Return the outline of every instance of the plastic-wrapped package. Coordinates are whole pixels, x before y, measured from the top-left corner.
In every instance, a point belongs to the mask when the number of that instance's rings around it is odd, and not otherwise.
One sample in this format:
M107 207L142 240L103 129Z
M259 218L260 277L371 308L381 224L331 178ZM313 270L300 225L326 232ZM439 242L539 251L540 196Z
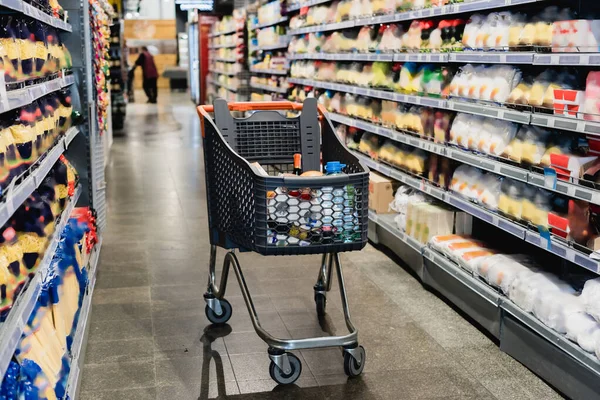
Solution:
M551 292L556 293L560 292L565 293L575 293L574 289L567 284L563 282L554 274L546 272L541 272L530 275L527 279L521 279L520 273L510 286L509 297L517 305L527 312L532 312L537 297L547 292Z
M464 253L457 257L458 264L463 268L472 273L478 269L479 265L489 258L494 255L494 251L487 249L482 249Z
M584 119L590 121L600 121L600 71L591 71L588 75L586 81L586 85L584 105L583 104Z
M584 285L581 296L582 301L584 305L586 312L598 321L600 322L600 278L587 280Z
M518 257L506 256L503 258L496 258L497 256L492 260L485 260L480 266L477 272L492 286L499 289L506 294L510 294L511 286L513 283L521 273L526 273L532 270L526 265L517 261Z
M396 127L396 120L398 112L399 104L391 101L383 100L381 104L381 120L383 125L389 127Z
M522 141L522 152L520 162L521 162L533 165L540 165L543 157L546 151L546 144L549 140L550 132L538 127L529 127L532 129L526 129Z
M478 184L478 194L477 201L492 210L496 210L498 207L499 198L501 189L502 179L500 176L493 174L489 173L483 175Z
M419 149L417 149L406 156L406 168L413 173L417 175L421 175L425 172L425 167L429 153Z
M505 12L493 13L491 20L488 16L488 22L490 26L489 34L486 39L485 47L486 49L507 50L509 46L510 31L510 27L512 23L512 13L507 11Z
M416 92L418 88L413 87L413 80L418 71L418 66L414 63L405 63L401 69L400 74L399 83L398 83L400 91L407 92Z
M535 226L539 226L548 227L548 214L552 209L551 201L553 196L552 193L542 189L531 186L524 186L524 193L522 201L522 219L525 221L530 223Z
M483 122L483 126L481 132L488 132L489 136L487 140L484 140L484 135L482 135L477 147L478 150L488 154L498 156L502 154L508 145L514 138L518 129L518 125L514 123L490 118L486 118Z
M452 121L453 114L445 111L437 110L434 115L434 119L433 136L434 140L439 143L443 143L447 142L449 138L450 126L453 125L453 119Z
M584 309L583 304L579 296L569 293L561 293L548 293L538 298L538 302L534 307L534 314L548 326L558 332L563 334L567 332L567 319L572 315L578 313L584 313Z
M403 45L402 36L405 35L401 25L393 24L391 25L384 25L384 28L381 39L377 47L378 50L382 52L399 52L403 50Z
M369 84L373 87L381 87L392 88L392 82L390 78L391 74L391 70L392 64L387 62L374 62L372 65L372 77Z
M589 315L585 313L574 313L566 317L566 337L572 341L577 342L578 337L594 330L599 324Z
M449 188L453 191L467 198L474 200L478 198L477 192L479 183L483 176L482 170L466 165L462 165L455 170Z
M577 336L577 342L583 350L590 353L594 353L596 348L596 344L600 339L600 324L596 323L596 326L588 330L585 330Z
M403 35L402 40L406 49L410 51L419 51L421 47L421 37L422 21L414 20L411 24L408 31Z
M362 136L359 146L359 151L368 155L377 160L379 150L383 141L380 136L365 132Z
M501 190L498 203L498 210L509 217L517 220L521 220L522 214L524 183L507 178L502 181Z
M448 235L436 236L430 239L429 243L431 246L433 248L441 253L447 254L449 250L448 251L448 246L455 243L464 243L469 242L473 240L468 237L460 235L456 235Z
M469 19L465 27L462 39L463 46L468 49L477 49L477 38L479 31L482 27L486 17L480 14L473 14Z

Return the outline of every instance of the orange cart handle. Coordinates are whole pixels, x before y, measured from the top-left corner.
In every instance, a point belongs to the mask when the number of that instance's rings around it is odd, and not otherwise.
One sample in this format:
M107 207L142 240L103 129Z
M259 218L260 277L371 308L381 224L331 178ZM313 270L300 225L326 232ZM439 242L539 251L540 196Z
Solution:
M265 102L232 102L228 103L228 107L230 111L250 111L283 110L290 110L301 111L303 106L301 103L296 103L288 101L267 101ZM213 105L201 105L200 108L207 112L214 112Z

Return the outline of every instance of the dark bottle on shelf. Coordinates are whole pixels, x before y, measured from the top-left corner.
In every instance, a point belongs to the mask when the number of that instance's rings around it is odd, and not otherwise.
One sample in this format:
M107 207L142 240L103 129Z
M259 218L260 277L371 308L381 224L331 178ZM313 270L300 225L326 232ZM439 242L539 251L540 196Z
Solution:
M293 174L298 176L302 174L301 161L301 154L299 153L297 153L293 155L294 163Z

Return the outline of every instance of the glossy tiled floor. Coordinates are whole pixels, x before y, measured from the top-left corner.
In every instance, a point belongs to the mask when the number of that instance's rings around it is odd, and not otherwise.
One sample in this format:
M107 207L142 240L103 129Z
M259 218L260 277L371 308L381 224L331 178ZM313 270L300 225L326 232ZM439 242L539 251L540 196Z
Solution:
M226 395L236 399L425 399L434 398L469 399L551 399L560 397L524 367L500 351L492 341L380 251L370 246L361 252L345 254L343 258L353 320L360 332L360 341L367 349L367 363L362 378L348 381L343 372L341 352L337 349L299 352L304 369L296 387L276 387L269 377L266 345L255 335L233 274L227 297L235 309L229 325L219 329L210 327L204 315L203 293L207 277L208 243L201 138L194 110L186 96L163 93L158 105L130 104L125 137L116 138L107 172L109 212L93 306L80 398L84 400L208 399ZM345 331L337 289L329 297L327 318L319 323L312 298L319 257L266 258L251 254L240 255L262 324L276 335L294 338Z

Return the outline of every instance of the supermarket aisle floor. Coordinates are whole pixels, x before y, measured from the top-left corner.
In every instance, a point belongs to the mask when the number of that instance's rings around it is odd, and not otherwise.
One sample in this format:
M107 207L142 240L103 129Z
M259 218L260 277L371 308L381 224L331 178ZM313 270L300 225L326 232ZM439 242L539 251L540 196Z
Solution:
M167 96L163 92L158 105L132 104L128 109L126 137L115 139L108 174L109 223L105 236L95 294L80 398L84 400L208 399L227 394L236 399L323 399L411 399L438 398L465 399L552 399L561 397L520 364L504 354L489 339L384 254L369 245L363 252L343 255L353 319L368 354L364 376L349 382L343 372L341 352L336 349L299 352L304 368L297 387L277 388L269 376L266 348L253 331L237 282L231 273L227 297L235 309L229 326L218 329L209 326L205 317L202 295L207 280L208 244L202 149L197 117L185 94ZM296 338L325 332L345 332L337 289L329 297L327 318L321 326L317 320L312 297L320 257L265 258L252 254L240 255L262 324L276 335Z

